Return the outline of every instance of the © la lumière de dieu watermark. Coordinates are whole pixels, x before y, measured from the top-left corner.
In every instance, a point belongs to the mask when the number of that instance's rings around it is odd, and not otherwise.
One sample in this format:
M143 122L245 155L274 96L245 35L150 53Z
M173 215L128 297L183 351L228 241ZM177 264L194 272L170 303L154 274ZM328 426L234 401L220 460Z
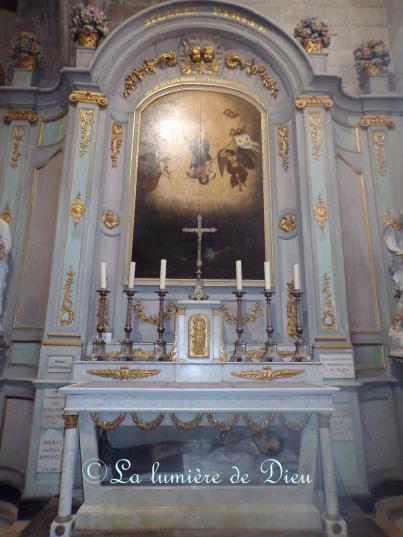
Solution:
M135 466L129 459L121 458L114 465L115 477L110 477L111 473L104 461L98 458L93 458L86 461L82 467L82 475L87 482L95 484L103 483L114 485L137 485L141 484L164 485L211 485L228 484L245 485L253 483L247 473L243 472L236 466L231 466L231 472L225 476L219 473L204 473L197 468L178 473L159 472L160 463L157 461L152 464L147 478L134 472ZM264 484L269 485L282 483L288 485L304 485L313 483L310 474L291 473L279 460L269 458L261 462L258 466L259 472L265 477Z

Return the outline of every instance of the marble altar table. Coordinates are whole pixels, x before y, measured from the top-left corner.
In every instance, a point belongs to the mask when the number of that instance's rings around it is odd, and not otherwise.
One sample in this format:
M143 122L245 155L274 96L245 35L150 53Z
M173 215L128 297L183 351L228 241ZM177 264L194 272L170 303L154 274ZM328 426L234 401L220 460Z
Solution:
M113 362L82 362L74 363L74 383L61 389L66 395L65 420L65 439L58 515L52 525L51 536L71 535L73 526L80 531L113 531L183 529L258 529L289 530L304 529L319 531L324 528L328 537L347 535L345 523L339 515L332 458L329 418L333 410L333 394L339 389L323 384L320 364L313 362L237 363ZM235 413L251 415L257 422L272 412L301 417L311 415L301 433L298 466L298 474L311 476L311 480L302 484L279 483L275 484L237 485L227 483L208 485L167 485L155 486L140 484L111 485L109 481L101 483L83 479L84 501L74 518L71 514L74 466L79 435L82 467L90 461L99 461L99 448L94 413L107 423L121 417L119 427L134 427L130 414L134 412L146 416L177 412L182 420L191 421L198 412L212 413L216 419L225 420ZM320 495L315 488L317 460L320 456L325 505L320 503ZM201 420L199 428L207 427L208 423Z

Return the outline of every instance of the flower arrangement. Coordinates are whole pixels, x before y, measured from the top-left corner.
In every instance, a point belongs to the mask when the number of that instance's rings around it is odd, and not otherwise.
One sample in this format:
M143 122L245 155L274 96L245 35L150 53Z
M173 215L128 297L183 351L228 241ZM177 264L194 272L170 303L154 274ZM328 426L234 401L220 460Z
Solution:
M363 43L357 48L354 51L355 64L358 74L365 73L370 76L373 75L378 75L388 71L387 67L390 63L390 56L389 49L387 48L382 40L371 39Z
M97 7L80 3L73 8L70 14L70 24L69 28L74 40L78 40L80 45L89 48L96 48L98 42L101 36L106 37L109 32L106 15Z
M294 36L302 45L308 53L313 54L322 52L322 49L330 46L331 38L329 34L329 28L327 22L323 21L316 17L309 17L301 20L294 29Z
M10 56L12 59L16 59L19 67L33 69L35 66L44 62L44 58L42 52L42 48L34 35L24 31L19 33L17 37L14 38L11 45Z

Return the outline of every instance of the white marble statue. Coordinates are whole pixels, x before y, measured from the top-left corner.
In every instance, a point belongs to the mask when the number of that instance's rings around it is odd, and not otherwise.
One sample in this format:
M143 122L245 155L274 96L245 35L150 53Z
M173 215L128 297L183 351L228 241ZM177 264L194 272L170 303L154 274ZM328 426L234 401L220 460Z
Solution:
M403 329L402 325L403 319L403 210L400 214L399 219L393 219L389 214L385 215L385 226L383 234L386 245L388 249L394 256L390 270L396 294L397 301L393 318L393 323L388 333L392 337L398 336L403 345Z
M0 217L0 338L3 339L3 304L5 296L5 292L7 283L7 276L9 268L8 265L8 256L12 248L12 244L9 225L7 221Z

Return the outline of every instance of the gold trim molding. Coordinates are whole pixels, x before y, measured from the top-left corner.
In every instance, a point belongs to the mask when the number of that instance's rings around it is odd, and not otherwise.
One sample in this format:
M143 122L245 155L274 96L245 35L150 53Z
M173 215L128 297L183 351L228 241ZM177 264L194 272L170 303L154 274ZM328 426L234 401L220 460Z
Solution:
M60 308L59 319L59 326L69 326L73 324L75 316L74 316L72 295L73 289L74 279L75 273L70 265L69 271L67 273L65 282L63 287L64 293L63 303Z
M329 109L333 106L334 102L329 96L323 95L305 95L297 97L295 104L297 109L301 110L306 107L321 106L327 109Z
M101 419L95 412L91 412L91 416L96 427L102 430L103 431L109 431L119 427L124 420L126 415L126 413L124 412L120 414L113 420L109 422L106 421Z
M155 58L145 59L142 65L134 70L126 77L124 89L124 96L128 97L135 88L138 82L141 81L146 74L155 74L156 67L163 69L167 67L175 67L177 64L177 54L173 51L168 51Z
M322 136L322 112L312 112L308 114L307 119L310 131L312 144L312 155L316 160L320 160L321 156Z
M87 152L89 144L91 140L92 128L94 122L95 112L93 109L80 109L80 116L81 136L79 153L81 157Z
M319 227L322 232L324 232L325 227L328 220L329 215L327 206L323 199L322 199L320 195L319 195L317 199L313 213L313 216Z
M97 370L91 369L86 372L92 375L115 379L119 380L136 379L141 379L150 376L158 375L161 370L159 369L131 369L127 366L121 366L121 369L101 369Z
M295 296L293 295L294 289L294 284L293 280L287 283L287 292L288 296L287 305L287 312L288 324L287 328L289 337L297 337L297 305Z
M256 64L254 59L249 61L239 56L235 52L231 52L226 55L225 60L225 66L230 69L234 69L238 68L245 72L250 76L254 75L258 75L262 83L265 88L270 90L272 96L276 98L279 90L278 90L276 81L270 76L266 72L266 68L261 64Z
M373 126L385 126L388 128L394 128L394 123L393 119L389 116L385 115L375 115L373 116L369 115L365 115L360 118L358 125L362 128L367 128Z
M92 92L77 90L72 92L69 96L69 101L74 104L80 102L91 103L95 103L102 107L106 107L108 103L108 99L105 94L98 92Z
M322 325L325 329L330 330L336 328L337 322L333 304L332 299L332 295L330 291L330 277L326 272L322 274L322 294L323 298L322 315Z
M383 131L378 131L373 134L373 142L376 155L378 171L380 175L385 176L386 171L385 152L385 135Z
M261 381L271 381L276 380L280 378L286 378L292 376L299 375L305 372L305 370L299 369L282 369L274 370L270 367L265 367L260 370L256 370L236 371L231 373L232 375L243 378L256 380Z
M11 123L13 121L28 121L32 124L36 123L38 119L38 114L35 110L16 109L8 110L5 115L3 119L4 123L7 124Z
M25 131L25 127L19 126L15 126L17 127L13 127L12 134L13 151L10 162L10 168L16 168L18 164L19 159L21 155L21 145L23 141L23 136Z
M282 166L285 171L288 171L289 163L289 139L288 135L289 135L288 125L285 124L278 127L278 143L279 153L278 153L280 157L282 162Z
M123 126L117 122L113 122L112 127L111 150L111 157L112 167L118 167L118 155L119 155L122 142L122 136Z

